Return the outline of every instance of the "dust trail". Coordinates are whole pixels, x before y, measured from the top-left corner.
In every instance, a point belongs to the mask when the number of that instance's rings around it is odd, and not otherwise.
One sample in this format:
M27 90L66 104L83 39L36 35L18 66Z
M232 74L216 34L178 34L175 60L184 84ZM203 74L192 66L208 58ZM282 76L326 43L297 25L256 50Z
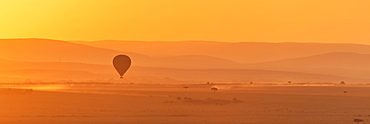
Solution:
M42 86L38 85L39 86L6 86L1 88L5 88L20 89L29 89L43 91L57 91L65 89L67 89L67 87L62 85L46 85Z

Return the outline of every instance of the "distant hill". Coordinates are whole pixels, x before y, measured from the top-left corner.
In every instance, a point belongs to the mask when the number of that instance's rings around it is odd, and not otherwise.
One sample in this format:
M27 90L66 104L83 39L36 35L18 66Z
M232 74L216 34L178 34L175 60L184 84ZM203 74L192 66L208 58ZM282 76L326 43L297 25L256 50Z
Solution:
M344 80L344 81L352 83L368 83L369 79L356 78L339 76L327 75L323 74L303 73L299 72L279 71L264 70L242 69L182 69L160 68L139 68L131 71L131 73L139 73L134 71L144 70L141 73L158 77L166 77L178 80L182 80L192 82L225 82L230 83L234 82L243 83L247 83L251 82L258 83L263 83L267 82L274 83L285 83L288 81L292 81L296 83L337 83Z
M323 74L343 76L347 77L366 78L370 78L370 54L362 54L346 52L335 52L333 53L328 53L310 56L304 57L285 59L276 61L266 62L255 64L250 64L248 68L253 69L278 70L282 71L303 72L308 73Z
M153 61L153 62L154 65L150 67L163 67L176 68L195 69L239 69L244 67L246 65L232 61L225 59L208 56L200 55L184 55L182 56L166 57L155 60L157 61ZM158 65L160 66L155 66Z
M68 42L64 41L44 39L0 39L0 46L1 50L0 54L0 58L10 60L26 61L43 62L60 62L58 61L67 62L78 62L82 63L105 64L111 64L111 60L115 55L120 54L125 54L130 55L130 57L138 62L147 61L152 58L143 55L132 53L106 49L99 48L78 44Z
M181 81L189 80L198 81L236 81L240 82L256 80L263 81L281 81L285 80L308 81L335 81L347 79L347 80L360 81L370 79L370 54L365 53L370 50L369 46L365 45L349 44L330 44L308 43L233 43L201 41L177 42L142 42L130 41L128 45L133 47L128 47L121 51L104 48L97 48L100 46L91 46L63 41L43 39L2 39L0 42L0 58L5 59L0 61L0 68L4 73L0 76L7 79L16 79L28 77L19 73L23 70L31 70L45 74L55 74L51 72L69 73L69 78L79 74L84 79L91 79L90 76L94 77L115 78L117 74L111 65L113 57L118 54L127 54L133 59L133 66L127 75L135 77L136 76L135 80L151 82L152 78L157 81L173 82L166 77ZM240 60L251 62L266 60L274 60L251 64L245 64L240 61L231 61L235 57L241 57ZM119 43L126 43L123 41L106 41L108 46L122 47ZM150 55L159 54L164 56L171 55L175 56L161 57L153 57L135 52L144 52ZM13 77L5 76L7 71L13 72L21 75ZM327 51L355 51L353 52L325 52ZM82 41L83 44L90 43ZM54 77L46 75L43 77ZM55 75L55 78L62 78Z
M339 76L324 74L304 73L300 72L278 71L251 69L180 69L170 68L148 67L142 67L132 66L124 76L124 82L141 83L200 83L213 82L236 83L247 83L251 82L258 83L285 83L289 81L296 83L337 83L343 80L350 83L366 83L370 82L370 79L360 78L355 78L348 76ZM94 64L54 62L7 62L6 60L2 60L0 66L0 82L22 82L29 81L33 82L52 81L87 81L120 82L118 74L111 65L100 65Z
M269 61L273 61L290 58L294 58L314 55L335 52L351 52L365 54L370 54L370 46L368 45L353 44L331 43L271 43L249 42L230 43L228 42L200 41L176 41L178 42L171 41L167 42L163 41L155 41L151 42L139 41L96 41L90 42L80 41L75 43L77 43L101 48L119 50L123 50L155 57L165 57L187 55L202 55L209 56L226 59L240 63L256 63Z
M195 69L244 69L252 66L242 63L258 62L256 61L267 62L262 66L275 67L284 67L285 61L292 61L289 65L294 65L309 68L336 68L341 67L349 69L364 69L362 64L366 64L366 60L362 60L355 63L347 63L358 58L356 54L337 56L332 55L326 56L317 56L315 61L307 60L283 60L290 58L298 58L308 56L331 53L329 51L354 51L361 54L370 53L370 46L366 45L350 44L300 43L234 43L202 41L176 42L154 42L118 41L79 42L87 45L84 45L63 41L43 39L2 39L0 43L1 50L0 54L0 58L11 60L41 62L72 62L111 65L112 58L118 54L128 54L133 60L133 66L160 67L174 68ZM170 54L174 56L162 57L150 57L154 54ZM109 45L113 49L123 48L119 50L121 51L108 49ZM276 61L268 64L267 60ZM332 52L335 53L350 53L348 52ZM346 62L336 58L343 58ZM308 61L311 64L303 64ZM108 48L97 48L99 47L106 47ZM284 61L279 63L280 60Z
M332 53L328 53L310 56L304 57L294 58L268 62L254 64L254 66L263 67L271 67L290 68L322 68L343 69L358 69L365 70L370 69L370 54L362 54L347 52L334 52Z
M132 60L132 64L136 66L160 67L183 68L239 68L241 64L228 60L209 56L199 55L193 55L179 56L160 58L155 58L144 55L138 54L131 52L126 52L129 50L122 49L122 51L113 50L83 45L64 41L43 39L2 39L0 42L1 51L0 54L0 58L4 59L13 60L23 61L40 62L74 62L83 63L98 64L111 65L112 59L116 55L121 54L125 54L130 56Z

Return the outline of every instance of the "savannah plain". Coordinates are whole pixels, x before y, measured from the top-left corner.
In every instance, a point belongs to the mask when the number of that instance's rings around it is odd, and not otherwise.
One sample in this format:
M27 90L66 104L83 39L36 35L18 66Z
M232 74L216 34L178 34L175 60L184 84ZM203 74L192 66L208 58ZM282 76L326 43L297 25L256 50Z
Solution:
M370 79L368 75L370 71L370 46L357 44L321 43L257 43L249 42L233 43L206 41L154 42L126 41L67 41L44 39L1 39L0 44L1 48L0 73L0 123L4 124L73 123L79 124L102 123L113 123L153 124L172 123L185 124L192 123L261 124L259 123L290 124L300 123L307 124L346 124L355 123L354 119L361 119L360 123L368 123L370 119ZM113 57L120 54L128 55L132 60L132 65L121 79L112 65Z
M189 123L201 123L232 124L236 123L251 124L269 123L278 124L300 123L307 124L352 124L354 119L363 119L365 122L370 121L370 85L339 85L327 84L323 85L283 84L278 85L236 84L89 84L9 84L1 85L0 94L0 123L4 124L9 123L13 124L62 123L90 124L91 123L107 123L114 124L123 123L144 124L151 123L155 124L170 123L188 124ZM217 86L220 90L214 92L209 89ZM342 91L348 91L346 94Z

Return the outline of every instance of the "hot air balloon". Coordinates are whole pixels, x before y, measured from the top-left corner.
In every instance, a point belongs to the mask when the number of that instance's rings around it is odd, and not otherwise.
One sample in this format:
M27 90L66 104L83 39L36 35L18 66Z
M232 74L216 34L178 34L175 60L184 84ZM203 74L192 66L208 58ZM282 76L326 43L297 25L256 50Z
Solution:
M129 68L131 64L131 59L126 55L118 55L116 56L115 56L113 60L113 64L118 73L119 73L120 77L120 78L124 78L122 77Z

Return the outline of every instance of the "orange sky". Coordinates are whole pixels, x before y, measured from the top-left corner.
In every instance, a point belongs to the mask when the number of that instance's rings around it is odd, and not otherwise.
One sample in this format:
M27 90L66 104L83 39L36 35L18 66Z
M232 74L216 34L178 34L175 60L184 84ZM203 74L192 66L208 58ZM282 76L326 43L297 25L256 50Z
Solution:
M0 0L0 38L45 38L65 40L103 40L107 39L124 40L163 41L198 40L227 41L231 42L254 41L277 42L340 42L370 44L370 1L366 0Z

